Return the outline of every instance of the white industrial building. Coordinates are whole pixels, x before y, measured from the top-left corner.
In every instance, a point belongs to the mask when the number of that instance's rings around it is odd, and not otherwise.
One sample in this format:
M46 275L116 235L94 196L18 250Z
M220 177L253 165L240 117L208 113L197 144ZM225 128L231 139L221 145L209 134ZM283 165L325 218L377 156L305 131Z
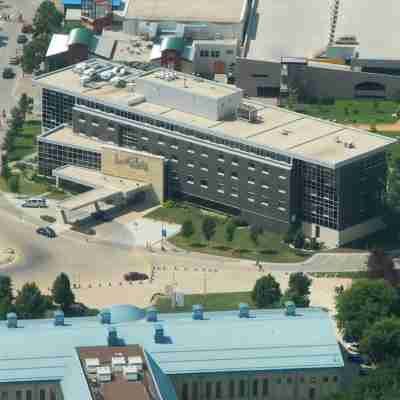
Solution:
M244 34L245 24L249 11L250 0L197 0L192 2L185 0L128 0L125 7L123 27L124 32L135 35L147 34L151 37L157 36L157 32L176 32L178 29L184 31L185 36L189 36L193 39L242 39Z

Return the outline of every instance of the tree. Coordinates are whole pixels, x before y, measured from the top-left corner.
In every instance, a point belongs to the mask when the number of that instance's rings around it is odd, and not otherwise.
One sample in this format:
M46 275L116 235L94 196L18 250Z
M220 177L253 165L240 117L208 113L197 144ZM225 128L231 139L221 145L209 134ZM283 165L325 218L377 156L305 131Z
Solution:
M18 107L13 107L11 110L11 132L13 131L17 131L23 127L24 121L24 117L21 111Z
M54 3L46 0L44 0L37 9L33 19L33 37L34 39L40 36L45 35L50 35L62 29L63 15L62 13L58 11Z
M336 317L339 329L347 336L352 337L356 340L360 339L369 327L377 321L386 317L399 314L398 303L398 295L394 288L388 285L382 280L359 280L341 294L336 297L336 305L337 313Z
M364 334L360 343L360 348L363 354L367 354L374 363L380 363L400 358L400 318L385 318L374 323Z
M295 248L301 249L304 247L305 241L305 236L301 228L296 233L293 240L293 244Z
M23 93L20 98L18 103L18 107L22 115L24 120L26 119L26 115L29 114L31 114L33 110L33 98L28 96L26 93Z
M25 319L32 318L39 318L43 317L46 311L50 305L47 298L41 292L36 283L32 282L33 283L25 283L21 290L19 291L17 296L15 300L15 305L17 313L20 317Z
M266 276L262 277L257 280L252 292L251 296L253 301L258 308L264 308L271 307L279 303L281 299L282 295L279 283L275 279L270 273Z
M14 193L18 193L19 191L19 175L11 175L11 176L8 180L8 185L10 190Z
M383 279L394 286L396 286L398 282L398 277L397 272L394 265L393 259L389 256L381 249L374 249L371 253L369 257L367 262L368 274L369 278L374 279Z
M59 305L64 312L69 312L68 311L75 300L75 296L71 289L70 281L68 277L65 273L60 273L62 274L58 275L53 284L52 291L52 295L55 303Z
M259 244L258 243L259 236L262 232L262 230L259 226L253 225L251 225L249 230L250 236L250 238L255 245Z
M211 241L209 240L215 235L216 227L217 224L215 219L211 217L205 217L202 224L202 230L203 234L207 241Z
M308 296L310 293L310 288L312 283L312 279L311 279L306 275L302 272L296 272L298 273L294 273L290 274L289 279L289 290L292 292L299 294L301 296Z
M284 304L288 301L292 301L297 307L306 308L310 306L310 301L309 296L305 295L301 295L295 292L288 289L289 290L286 290L282 298L282 299L281 303Z
M182 225L182 235L187 238L193 235L195 231L194 228L193 222L190 220L186 220Z
M231 242L233 241L234 235L237 228L237 225L234 220L230 219L226 225L225 230L225 237L226 241Z
M13 295L12 282L10 277L4 275L0 275L0 319L5 319L7 313L11 310L13 299Z

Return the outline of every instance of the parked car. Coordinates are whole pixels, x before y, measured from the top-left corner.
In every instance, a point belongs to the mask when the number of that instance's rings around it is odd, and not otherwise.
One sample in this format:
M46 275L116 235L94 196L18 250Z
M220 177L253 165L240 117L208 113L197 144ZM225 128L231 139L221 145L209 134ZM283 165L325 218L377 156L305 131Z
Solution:
M28 37L27 36L23 34L19 34L17 37L17 43L20 44L24 44L28 41Z
M47 226L48 227L41 227L36 230L37 233L41 235L45 236L49 238L56 238L57 236L57 235L53 229L51 227Z
M33 28L32 24L25 24L27 23L23 24L21 31L24 34L28 34L33 33Z
M93 217L97 220L104 221L102 222L107 222L112 221L113 218L107 213L104 211L97 211L97 212L92 214Z
M147 274L138 272L129 272L125 274L124 275L124 279L129 282L132 281L137 281L148 280L149 278Z
M2 75L3 79L11 79L15 77L15 73L13 69L9 67L7 67L3 69L3 71Z
M47 208L48 206L47 200L44 198L32 198L34 199L29 199L25 201L22 205L22 207L27 208Z

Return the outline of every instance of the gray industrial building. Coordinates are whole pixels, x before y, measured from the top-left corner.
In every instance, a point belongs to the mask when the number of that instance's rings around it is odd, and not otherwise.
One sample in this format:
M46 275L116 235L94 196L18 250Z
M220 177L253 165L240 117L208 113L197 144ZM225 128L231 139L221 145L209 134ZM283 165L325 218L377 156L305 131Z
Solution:
M307 98L326 99L324 98L341 99L368 98L395 99L400 99L400 75L394 75L400 71L400 63L375 62L364 60L355 60L352 66L338 65L321 62L310 61L303 59L295 59L283 58L282 62L253 60L244 58L238 58L235 72L235 80L237 87L243 89L246 95L253 97L278 97L280 93L282 69L283 64L288 65L288 79L291 86L297 88L301 85L301 92Z
M42 89L42 104L44 135L39 138L39 167L42 174L52 176L54 170L65 165L73 165L100 170L102 161L95 155L101 152L100 145L109 144L147 154L155 154L165 159L165 197L178 196L243 217L251 224L260 224L271 231L286 232L293 222L301 222L306 235L317 238L330 246L338 246L383 228L380 215L386 180L386 166L385 151L393 140L363 131L278 108L245 100L241 89L192 76L161 69L145 73L127 68L121 69L108 62L93 60L86 64L68 68L36 78L36 82ZM61 141L59 133L63 124L73 125L68 134Z

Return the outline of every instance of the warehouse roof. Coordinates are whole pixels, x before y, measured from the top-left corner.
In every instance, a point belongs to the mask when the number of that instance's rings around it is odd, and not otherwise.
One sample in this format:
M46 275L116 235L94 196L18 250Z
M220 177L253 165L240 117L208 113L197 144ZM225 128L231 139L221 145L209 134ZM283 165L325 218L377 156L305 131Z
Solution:
M234 116L223 120L212 120L197 114L195 109L190 113L169 105L167 101L161 105L148 102L140 92L139 84L134 91L128 87L116 87L107 82L97 82L85 87L80 84L80 75L74 72L73 66L35 78L37 82L45 87L61 90L71 95L83 97L126 110L139 112L150 116L155 115L169 123L177 122L192 127L205 130L210 133L238 140L247 144L253 144L269 151L275 151L289 157L293 157L319 163L329 167L335 167L345 162L377 150L396 142L396 140L373 134L363 130L350 127L269 105L246 100L243 103L257 109L257 120L253 123ZM131 73L128 68L127 81L134 82L139 80L150 81L156 88L161 85L172 86L177 89L200 96L208 96L212 98L222 98L239 90L235 87L197 78L193 76L177 73L177 79L168 80L159 78L160 70L143 73L136 70ZM337 140L337 136L343 136L342 139ZM346 146L351 142L352 147Z
M238 22L244 22L247 8L247 0L200 0L189 2L186 0L129 0L125 15L126 18L157 21L167 20L171 21L190 22L196 21L201 22L240 23Z
M214 372L299 370L314 368L343 368L343 360L336 338L333 323L328 313L318 308L297 309L297 316L286 316L283 310L256 310L250 312L250 318L239 318L237 311L217 312L206 312L204 320L193 320L191 313L161 314L157 318L163 325L165 336L169 338L168 343L156 343L154 339L154 323L148 322L144 318L137 320L129 320L113 325L116 329L118 337L127 345L138 344L152 357L163 373L168 374L209 373ZM81 373L76 371L77 365L76 348L87 346L103 346L107 344L107 326L101 324L97 318L66 318L64 326L54 326L53 320L20 320L18 329L6 328L6 322L0 322L0 336L2 344L0 351L0 382L43 380L63 378L72 373L76 379L65 383L76 396L76 400L81 399L83 394L80 387L83 383Z

